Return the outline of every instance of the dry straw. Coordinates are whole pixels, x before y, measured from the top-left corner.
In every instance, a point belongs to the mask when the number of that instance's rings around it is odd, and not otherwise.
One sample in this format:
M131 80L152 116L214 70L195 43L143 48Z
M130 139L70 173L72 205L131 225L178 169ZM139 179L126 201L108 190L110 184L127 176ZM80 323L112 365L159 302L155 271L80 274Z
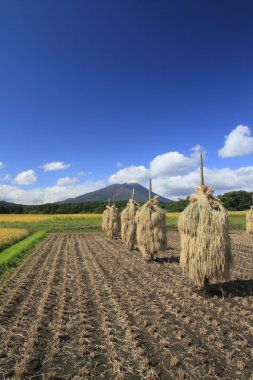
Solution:
M246 231L251 234L253 234L253 206L250 206L250 208L247 213L246 216Z
M135 219L137 226L136 236L139 250L145 259L149 260L153 260L155 254L166 249L167 245L166 217L166 213L158 206L158 198L157 194L154 198L149 199L136 213ZM151 182L150 184L150 197L151 195Z
M111 206L107 205L105 210L103 211L102 218L102 231L107 235L108 235L109 221L109 211L110 207Z
M201 186L197 186L197 192L190 196L190 203L181 214L178 222L178 226L181 236L181 249L180 264L197 286L202 287L209 287L209 280L223 281L229 279L232 262L232 257L230 244L228 216L224 208L218 200L213 195L213 190L204 184L202 154L201 157Z
M110 206L110 200L109 198L108 203L108 204L102 215L102 230L107 236L111 238L118 237L120 230L120 218L118 210L115 205L113 199L113 204L114 205Z
M113 205L109 207L109 219L108 223L107 236L113 239L114 238L119 236L120 230L120 215L118 211L118 209L113 203Z
M128 202L126 208L122 211L121 216L121 237L122 241L126 244L129 249L132 250L134 249L137 243L136 240L136 226L135 217L137 210L138 212L139 207L138 203L134 201L134 188L133 191L132 197Z

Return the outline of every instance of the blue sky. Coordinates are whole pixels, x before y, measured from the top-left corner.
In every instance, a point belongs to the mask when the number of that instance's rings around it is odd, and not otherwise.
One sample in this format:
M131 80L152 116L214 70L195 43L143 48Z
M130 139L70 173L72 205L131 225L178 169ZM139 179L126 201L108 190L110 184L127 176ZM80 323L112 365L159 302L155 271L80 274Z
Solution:
M91 0L42 0L1 0L0 5L0 126L1 130L0 173L0 199L25 203L43 203L80 195L111 183L136 181L145 184L150 174L154 180L154 190L173 199L185 196L193 191L198 181L197 171L199 146L205 151L206 180L219 193L240 188L253 191L253 115L252 111L253 97L253 1L213 0L156 0ZM225 143L225 136L229 136L224 149L219 153ZM44 167L46 163L51 163L51 169Z

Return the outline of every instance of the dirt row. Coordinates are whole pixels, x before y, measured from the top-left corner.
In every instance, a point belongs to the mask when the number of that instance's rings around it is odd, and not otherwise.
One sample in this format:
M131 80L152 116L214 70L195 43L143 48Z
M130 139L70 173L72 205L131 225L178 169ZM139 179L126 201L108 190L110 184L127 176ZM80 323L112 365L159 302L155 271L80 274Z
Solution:
M0 379L201 379L253 379L253 239L246 234L234 232L231 236L235 263L231 282L223 284L214 284L209 295L202 293L192 285L179 266L180 243L178 232L169 232L169 245L167 251L160 254L153 263L144 262L138 251L131 252L118 240L110 240L100 233L80 234L50 234L19 269L0 294Z

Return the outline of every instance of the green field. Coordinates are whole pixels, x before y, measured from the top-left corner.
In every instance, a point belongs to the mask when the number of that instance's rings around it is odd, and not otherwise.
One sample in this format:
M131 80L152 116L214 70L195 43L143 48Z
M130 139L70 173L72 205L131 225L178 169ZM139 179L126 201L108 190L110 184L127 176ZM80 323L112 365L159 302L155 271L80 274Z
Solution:
M228 212L229 215L230 229L234 229L245 230L246 228L246 221L245 212ZM167 216L167 220L166 222L169 227L177 228L177 223L180 213L171 213Z
M246 228L246 221L245 216L229 216L230 223L230 227L236 229L245 230Z
M74 214L69 215L65 214L66 215L35 215L31 216L27 215L0 215L0 227L23 228L27 229L31 232L35 232L40 230L44 230L48 232L88 232L101 230L101 224L102 214ZM228 212L231 228L241 229L245 229L245 212ZM167 213L167 224L169 227L176 228L178 218L180 213Z

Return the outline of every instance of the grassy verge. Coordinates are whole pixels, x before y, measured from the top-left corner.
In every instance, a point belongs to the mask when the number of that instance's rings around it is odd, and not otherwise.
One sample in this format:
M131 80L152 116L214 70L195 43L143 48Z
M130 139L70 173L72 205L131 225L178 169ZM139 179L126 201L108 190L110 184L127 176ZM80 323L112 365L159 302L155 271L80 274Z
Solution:
M17 243L6 249L0 253L0 276L4 273L15 267L19 265L19 264L23 259L23 258L29 254L30 249L36 245L40 240L46 236L46 231L37 231L37 232L21 241Z

